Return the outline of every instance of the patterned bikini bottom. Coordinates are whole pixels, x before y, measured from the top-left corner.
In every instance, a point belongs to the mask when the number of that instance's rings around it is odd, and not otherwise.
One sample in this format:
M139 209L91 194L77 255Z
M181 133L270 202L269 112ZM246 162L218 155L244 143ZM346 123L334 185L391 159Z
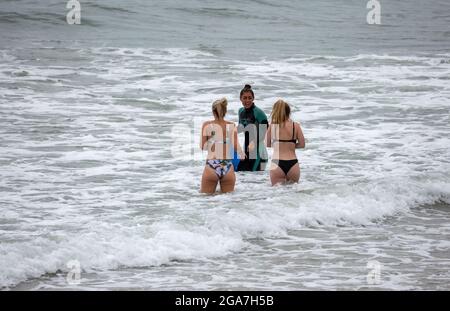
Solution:
M229 172L232 165L232 160L224 160L214 159L212 160L207 160L206 163L208 166L215 170L215 172L219 178L220 179L226 175Z

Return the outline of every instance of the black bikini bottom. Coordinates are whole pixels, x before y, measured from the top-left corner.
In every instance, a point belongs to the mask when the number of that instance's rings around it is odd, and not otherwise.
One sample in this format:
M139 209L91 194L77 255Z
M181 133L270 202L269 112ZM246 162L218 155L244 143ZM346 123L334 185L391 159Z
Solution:
M298 163L298 160L296 159L292 159L294 160L272 160L272 162L276 164L276 165L282 169L285 174L286 175L292 167L293 166L297 163Z

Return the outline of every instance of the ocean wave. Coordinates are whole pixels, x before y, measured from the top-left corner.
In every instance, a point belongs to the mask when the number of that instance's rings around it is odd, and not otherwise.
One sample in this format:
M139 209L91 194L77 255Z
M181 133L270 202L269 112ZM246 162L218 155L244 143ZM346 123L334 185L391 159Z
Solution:
M56 13L46 12L21 13L15 12L0 12L0 23L20 24L24 21L40 22L44 23L57 24L61 24L66 22L65 15Z
M102 270L115 269L123 267L145 267L169 264L174 261L186 261L222 257L250 246L252 238L287 236L290 230L300 230L304 227L376 225L386 219L399 214L406 214L412 209L438 202L450 203L450 184L447 178L424 176L420 178L396 178L369 182L365 184L343 184L332 187L305 189L293 186L289 189L279 188L274 190L278 195L268 197L255 204L240 202L240 207L232 206L239 193L230 195L229 203L222 197L208 198L215 203L199 209L199 198L188 199L194 208L184 210L183 214L170 220L159 221L149 224L142 220L129 225L92 220L77 232L64 231L54 232L27 238L23 241L5 240L0 246L0 283L2 287L12 286L22 281L49 273L68 272L67 261L76 260L80 263L83 272L94 272L98 269Z
M88 9L91 8L95 8L106 11L107 12L113 12L126 13L135 14L138 12L128 9L130 8L119 7L121 6L116 6L101 4L95 2L87 1L83 1L82 3L83 7Z

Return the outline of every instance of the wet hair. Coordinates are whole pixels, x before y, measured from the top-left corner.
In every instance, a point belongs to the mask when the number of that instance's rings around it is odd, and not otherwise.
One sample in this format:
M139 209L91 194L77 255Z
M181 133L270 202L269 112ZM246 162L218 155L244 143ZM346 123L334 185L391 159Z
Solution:
M289 105L284 100L280 99L273 105L271 116L271 123L276 124L282 124L289 118L291 110L290 109Z
M219 119L223 119L227 112L227 105L228 103L226 98L222 98L213 102L212 107L212 111L215 117Z
M253 98L255 97L251 85L247 84L246 84L242 90L240 92L240 98L242 97L243 93L247 92L251 92Z

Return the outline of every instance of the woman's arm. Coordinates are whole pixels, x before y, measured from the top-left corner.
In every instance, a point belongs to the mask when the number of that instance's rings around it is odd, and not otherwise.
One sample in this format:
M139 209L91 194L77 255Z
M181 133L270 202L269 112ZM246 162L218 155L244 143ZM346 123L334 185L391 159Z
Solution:
M236 150L238 154L240 159L245 159L246 156L241 147L239 143L238 136L238 129L233 122L232 141L234 150Z
M300 123L295 123L295 126L297 134L296 138L298 142L297 142L295 147L298 148L305 148L305 139L301 128Z
M268 127L266 134L266 138L265 136L266 141L266 145L269 149L270 148L272 147L271 130L271 124L269 124Z
M208 122L204 122L202 126L201 132L200 147L201 150L207 150L207 142L209 138L207 135L208 134L207 131L206 126L210 123Z

